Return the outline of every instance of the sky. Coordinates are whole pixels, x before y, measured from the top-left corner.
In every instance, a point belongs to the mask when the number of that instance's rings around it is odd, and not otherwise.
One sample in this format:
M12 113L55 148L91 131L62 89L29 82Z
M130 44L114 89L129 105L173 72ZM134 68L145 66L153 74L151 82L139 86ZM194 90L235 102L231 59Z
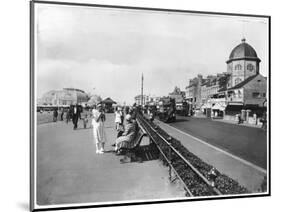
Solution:
M268 24L266 19L262 18L226 16L185 13L181 13L105 8L100 8L58 5L36 4L35 11L35 47L36 53L35 60L36 66L35 70L37 82L37 97L41 97L46 92L50 90L59 90L66 87L78 88L90 93L99 95L103 98L109 97L120 103L132 104L136 95L140 94L141 88L141 78L142 72L144 77L144 94L155 96L166 96L177 86L184 91L190 80L200 74L204 76L212 74L226 72L226 61L234 47L241 43L241 39L245 37L247 42L256 50L258 56L261 60L260 67L260 73L268 77Z

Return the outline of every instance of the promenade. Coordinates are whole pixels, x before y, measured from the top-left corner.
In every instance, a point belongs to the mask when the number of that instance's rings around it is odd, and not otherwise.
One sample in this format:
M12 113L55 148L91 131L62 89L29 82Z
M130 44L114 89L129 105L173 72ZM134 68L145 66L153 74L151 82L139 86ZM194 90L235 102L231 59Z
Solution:
M60 121L41 124L37 126L37 193L36 191L37 204L41 205L56 204L79 203L103 204L120 202L171 199L184 197L185 192L177 183L171 184L168 178L168 170L157 158L144 157L142 163L137 162L125 163L119 162L124 156L117 156L112 152L113 148L111 144L115 141L116 135L114 128L114 121L113 114L106 114L107 119L105 125L107 140L105 154L95 154L95 146L93 140L91 128L83 129L81 120L79 123L78 130L73 130L73 126L71 122L67 124ZM142 146L148 145L148 138L143 138Z
M79 125L77 130L73 130L72 122L66 123L62 121L45 123L42 119L37 126L37 190L36 195L38 205L78 203L102 204L135 201L162 200L164 199L183 198L185 193L181 185L177 183L170 183L168 173L168 169L157 159L157 155L150 150L149 145L149 139L145 136L142 142L143 153L141 157L142 162L132 162L122 163L123 156L116 156L111 145L115 140L116 136L116 132L114 128L114 114L106 114L106 118L105 126L107 141L104 154L95 154L95 146L92 134L92 129L89 122L88 126L85 130L82 125L82 121L79 121ZM241 133L239 136L243 138L242 132L250 133L250 129L240 126L234 126L220 122L214 122L206 120L185 118L181 117L177 122L168 124L155 120L156 123L169 134L179 140L190 151L209 164L215 167L221 172L227 175L235 180L252 192L259 192L260 187L263 179L266 174L266 169L251 162L236 154L236 151L242 148L239 144L246 141L236 141L236 146L231 139L218 140L214 144L212 134L219 137L223 138L224 133L228 133L229 130L222 130L228 128L235 130L238 127ZM256 146L248 155L253 159L259 149ZM221 144L226 145L229 149L219 147ZM194 136L195 132L200 133L201 136ZM214 132L207 128L212 125ZM216 131L216 126L223 132ZM206 135L208 139L203 139ZM211 131L212 135L208 135Z

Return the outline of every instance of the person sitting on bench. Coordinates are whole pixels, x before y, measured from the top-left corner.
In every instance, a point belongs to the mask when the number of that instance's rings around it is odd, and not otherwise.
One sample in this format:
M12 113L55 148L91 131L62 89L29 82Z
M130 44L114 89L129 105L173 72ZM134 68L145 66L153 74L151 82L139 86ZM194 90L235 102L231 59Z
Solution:
M125 119L127 123L125 127L125 131L123 132L122 136L118 137L116 140L115 146L115 150L117 153L120 149L122 142L132 142L136 135L136 121L135 123L132 119L132 116L129 114L127 114L125 118Z

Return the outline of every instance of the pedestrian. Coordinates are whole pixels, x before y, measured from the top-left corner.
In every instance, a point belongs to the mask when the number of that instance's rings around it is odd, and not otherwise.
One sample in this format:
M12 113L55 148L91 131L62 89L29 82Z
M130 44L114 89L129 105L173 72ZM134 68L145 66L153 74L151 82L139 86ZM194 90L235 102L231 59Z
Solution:
M148 117L151 122L155 121L154 120L154 114L152 110L153 109L148 109Z
M132 118L132 119L136 120L136 112L134 108L132 107L130 107L128 111L128 114L130 114Z
M106 140L105 129L104 130L105 115L102 109L102 105L100 104L98 104L96 110L95 107L92 111L93 120L92 118L93 131L93 135L96 147L96 154L103 154L104 152L104 148Z
M83 125L85 130L87 127L88 121L87 112L84 116L83 121Z
M115 146L115 150L118 154L118 152L122 146L122 143L127 143L132 142L135 137L136 133L136 122L133 120L131 115L129 114L128 113L125 117L125 119L127 123L125 127L125 131L124 132L121 136L116 139Z
M123 107L120 107L122 115L121 116L121 122L123 126L124 124L124 111Z
M244 123L243 122L241 116L241 114L238 114L238 124Z
M268 129L267 128L267 114L265 111L263 114L262 120L261 118L262 126L261 128L264 130Z
M66 124L67 122L67 125L70 120L70 111L71 113L70 108L68 108L66 114Z
M124 118L123 114L122 109L121 107L117 107L117 111L115 113L115 125L117 132L117 138L121 136L122 135L124 131L124 127L123 122ZM115 142L114 144L111 146L115 146Z
M64 109L62 108L60 117L61 119L61 121L63 121L64 111Z
M72 120L74 126L73 129L76 130L78 125L78 119L81 118L81 114L80 114L81 112L79 107L78 104L76 104L73 109Z
M121 128L123 124L122 122L122 118L123 114L121 108L119 107L117 107L117 109L115 113L115 127L117 131Z
M57 121L58 113L57 108L55 108L53 112L53 122L56 122Z

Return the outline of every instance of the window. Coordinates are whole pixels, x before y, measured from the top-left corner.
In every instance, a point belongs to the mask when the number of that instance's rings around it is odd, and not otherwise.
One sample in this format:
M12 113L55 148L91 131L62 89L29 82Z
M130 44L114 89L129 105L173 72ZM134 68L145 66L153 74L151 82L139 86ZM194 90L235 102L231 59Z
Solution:
M235 81L235 85L239 84L242 80L240 78L236 78Z
M253 98L260 98L260 93L256 92L253 92L252 94Z
M242 65L241 64L237 64L236 66L235 64L235 70L241 70L242 69Z
M242 93L239 89L238 91L238 97L241 98L242 97Z
M248 64L247 66L247 70L252 71L254 70L254 66L252 64Z

